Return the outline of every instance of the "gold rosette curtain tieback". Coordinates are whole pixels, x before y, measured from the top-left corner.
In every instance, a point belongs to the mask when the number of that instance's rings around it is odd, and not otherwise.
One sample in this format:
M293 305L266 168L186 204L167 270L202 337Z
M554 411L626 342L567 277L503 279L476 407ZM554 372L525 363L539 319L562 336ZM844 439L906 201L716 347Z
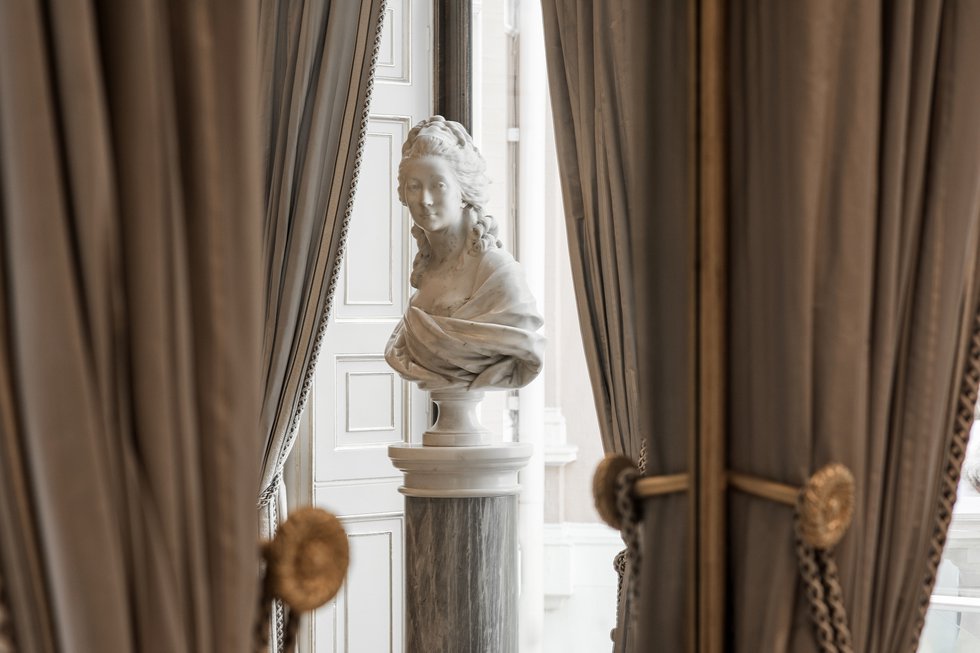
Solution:
M848 531L854 512L854 477L844 465L833 463L823 467L813 474L801 489L745 474L728 472L728 484L731 489L793 507L795 546L800 574L821 653L854 653L834 549ZM635 606L641 558L639 531L642 502L649 498L687 490L690 482L687 474L644 477L640 468L627 456L610 454L598 465L593 482L594 499L599 516L610 526L620 531L627 546L626 556L628 573L627 585L631 593L629 606ZM626 616L627 624L635 615L635 610Z

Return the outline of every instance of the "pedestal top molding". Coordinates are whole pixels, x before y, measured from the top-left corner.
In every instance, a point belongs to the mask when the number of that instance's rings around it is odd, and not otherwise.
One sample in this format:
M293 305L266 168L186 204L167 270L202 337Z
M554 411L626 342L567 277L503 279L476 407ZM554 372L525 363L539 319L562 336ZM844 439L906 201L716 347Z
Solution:
M532 445L527 443L498 443L481 446L461 446L438 447L413 444L395 444L389 446L388 453L393 465L405 474L404 485L398 490L408 496L439 498L482 497L510 495L519 493L518 473L527 463L533 451Z

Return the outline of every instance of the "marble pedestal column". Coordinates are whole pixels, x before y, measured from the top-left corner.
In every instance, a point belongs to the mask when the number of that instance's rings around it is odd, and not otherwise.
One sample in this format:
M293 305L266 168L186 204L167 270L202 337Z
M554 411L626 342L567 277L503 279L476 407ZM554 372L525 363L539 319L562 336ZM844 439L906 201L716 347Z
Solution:
M518 634L517 519L517 497L513 495L493 497L437 498L407 497L406 502L406 570L407 596L406 651L413 653L441 651L484 653L517 653Z
M518 653L517 495L519 491L518 472L529 460L533 448L528 444L500 443L457 446L391 445L388 453L394 465L406 474L402 492L406 497L406 653ZM452 425L438 424L427 435L450 432ZM462 432L461 441L473 441Z

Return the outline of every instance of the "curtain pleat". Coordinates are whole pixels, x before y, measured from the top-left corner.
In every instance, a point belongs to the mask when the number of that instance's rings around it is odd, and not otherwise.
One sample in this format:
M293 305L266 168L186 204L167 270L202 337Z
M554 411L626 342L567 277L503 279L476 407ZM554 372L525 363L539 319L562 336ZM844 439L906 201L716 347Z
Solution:
M5 591L3 585L3 580L0 576L0 653L15 653L16 650L10 622L9 609L6 604Z
M647 473L653 475L683 473L688 470L688 439L692 429L693 333L693 228L690 220L689 81L689 12L685 2L542 0L546 51L574 284L588 366L605 449L639 459L642 440L647 438ZM645 560L641 580L641 607L635 607L639 637L658 642L659 650L682 651L688 639L685 616L691 588L687 574L688 538L688 498L683 494L654 498L644 505ZM617 650L640 650L623 623L629 609L620 610Z
M54 3L19 1L0 4L0 309L5 317L0 323L0 565L18 651L243 651L249 646L257 590L254 497L256 442L248 437L259 417L261 319L258 115L255 11L235 3L134 1L114 4L67 0Z
M775 2L730 5L729 54L730 381L729 465L734 470L798 486L826 462L841 462L853 471L857 483L854 521L836 553L856 651L914 651L930 546L977 299L978 221L980 214L980 43L974 37L980 27L980 5L936 0L911 3ZM730 495L729 560L734 651L817 651L796 566L791 509L748 496Z
M260 518L263 537L272 537L279 518L285 517L282 472L310 392L316 360L336 288L364 136L374 64L377 56L384 0L357 2L292 2L284 0L261 0L259 28L260 83L264 153L265 230L264 243L266 320L263 341L263 379L265 391L260 426L264 444L260 498Z
M17 644L19 651L55 651L54 631L46 592L43 566L38 541L37 516L33 508L28 481L28 470L20 437L13 437L20 431L20 418L18 413L10 346L9 309L6 281L0 284L0 313L6 317L0 321L0 423L0 525L0 548L5 587L3 599L8 605L6 631L7 638ZM0 271L8 268L5 230L0 230ZM15 600L18 605L31 607L17 612L18 624L15 640L13 615L9 609L9 603ZM0 183L0 221L6 222L5 183ZM0 157L0 175L2 171L4 157Z

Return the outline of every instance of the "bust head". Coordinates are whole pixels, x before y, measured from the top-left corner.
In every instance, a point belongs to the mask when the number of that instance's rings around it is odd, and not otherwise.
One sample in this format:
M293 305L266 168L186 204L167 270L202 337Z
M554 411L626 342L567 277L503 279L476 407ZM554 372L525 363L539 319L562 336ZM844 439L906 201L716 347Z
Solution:
M484 212L487 201L489 181L485 173L486 163L463 126L456 122L446 120L441 116L434 116L417 124L410 132L402 148L402 159L399 166L398 185L398 199L412 211L415 223L412 228L412 233L418 244L418 253L413 264L411 279L412 286L419 287L431 254L431 247L424 229L419 224L421 220L409 199L413 190L408 187L406 171L412 164L434 159L438 159L446 165L439 165L454 177L450 183L452 193L458 188L461 204L459 218L468 222L471 227L468 254L477 255L501 245L497 237L497 226L495 220Z

